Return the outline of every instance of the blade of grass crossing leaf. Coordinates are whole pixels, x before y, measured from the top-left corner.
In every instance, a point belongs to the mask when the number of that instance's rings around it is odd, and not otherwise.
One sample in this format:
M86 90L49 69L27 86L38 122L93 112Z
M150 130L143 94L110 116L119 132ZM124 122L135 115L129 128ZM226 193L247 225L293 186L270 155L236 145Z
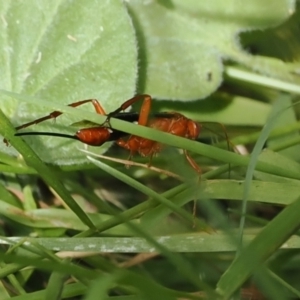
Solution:
M158 142L179 148L188 150L207 157L235 165L247 166L249 162L249 158L241 155L198 142L193 141L188 139L176 136L163 132L144 126L138 126L129 122L124 121L112 118L110 122L112 126L112 128L150 139ZM41 99L34 99L14 93L3 90L0 89L0 92L11 97L24 100L30 103L38 103L47 107L53 107L53 109L58 110L64 113L68 113L82 118L83 111L80 109L76 109L58 104L52 105ZM289 178L300 179L299 173L284 169L268 163L257 161L256 170ZM101 124L105 121L105 117L97 114L84 111L84 119ZM9 138L13 135L7 137Z
M31 149L27 144L20 139L12 139L12 144L22 155L27 164L35 169L45 181L50 186L55 190L75 214L90 228L94 228L93 224L87 215L69 194L69 193L65 188L57 177L51 171L39 158ZM1 110L0 111L0 133L8 139L14 135L15 130Z
M180 149L185 149L198 154L214 159L228 163L230 163L234 166L239 165L243 166L247 166L249 162L249 157L238 155L238 154L221 149L198 142L193 141L188 139L176 136L163 132L152 129L144 126L140 126L119 120L115 119L111 119L111 124L114 129L121 130L128 133L144 137L158 142L176 147ZM256 166L256 170L289 178L300 179L300 173L285 169L269 163L258 161Z

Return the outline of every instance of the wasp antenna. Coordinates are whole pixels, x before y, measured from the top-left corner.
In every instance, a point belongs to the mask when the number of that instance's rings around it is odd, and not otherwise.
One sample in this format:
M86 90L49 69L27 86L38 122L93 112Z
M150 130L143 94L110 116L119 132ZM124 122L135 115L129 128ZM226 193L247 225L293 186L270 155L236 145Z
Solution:
M77 136L73 135L64 134L60 133L46 132L18 132L14 134L16 135L14 136L30 136L28 135L36 136L52 136L66 138L72 139L79 140Z

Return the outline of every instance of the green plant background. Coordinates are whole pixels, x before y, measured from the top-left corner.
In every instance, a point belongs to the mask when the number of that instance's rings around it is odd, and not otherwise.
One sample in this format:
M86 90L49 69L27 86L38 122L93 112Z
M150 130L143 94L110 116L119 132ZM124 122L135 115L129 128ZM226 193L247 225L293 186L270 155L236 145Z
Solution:
M10 144L0 143L1 175L0 193L1 243L10 246L0 252L2 267L1 299L62 299L201 299L205 295L211 299L246 298L247 292L253 298L263 295L268 299L300 298L298 250L300 246L298 235L300 203L299 186L300 177L298 104L299 86L299 9L295 1L271 0L267 2L230 0L200 1L155 0L105 1L0 1L0 133ZM160 168L159 172L150 171L147 158L133 158L144 166L127 168L122 164L107 161L96 156L103 153L114 158L126 159L129 154L108 143L101 147L90 147L75 141L51 137L16 137L14 127L58 110L64 113L59 118L31 126L27 130L74 134L78 128L70 125L84 119L101 125L106 118L95 113L89 104L74 109L66 105L79 100L97 98L108 114L137 93L149 93L153 98L152 112L177 111L204 126L197 142L119 120L110 120L113 128L160 142L169 146L152 160L152 166ZM203 170L200 178L176 149L187 149ZM237 148L239 153L227 149L223 126L230 137L230 148ZM168 176L165 169L183 177L182 182ZM142 103L137 103L131 110L138 111Z

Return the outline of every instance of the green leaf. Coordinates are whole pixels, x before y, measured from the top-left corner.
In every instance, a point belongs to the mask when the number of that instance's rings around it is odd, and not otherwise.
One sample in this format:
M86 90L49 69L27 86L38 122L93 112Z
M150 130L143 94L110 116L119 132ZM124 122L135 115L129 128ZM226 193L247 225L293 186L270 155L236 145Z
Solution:
M19 0L0 4L1 19L0 26L0 63L1 69L0 84L1 89L34 96L49 102L67 104L84 99L91 98L99 99L108 113L134 94L137 71L137 52L134 31L126 9L120 0L111 2L93 0L83 4L78 1L34 1L24 2ZM26 139L38 155L45 161L60 164L77 164L85 161L83 154L78 152L75 148L83 146L73 142L59 139L33 137ZM1 96L0 101L2 110L18 125L50 113L49 109L38 104L30 105L25 102ZM81 120L72 118L66 115L59 118L56 123L50 121L31 127L31 131L49 131L60 132L66 129L70 124ZM11 154L17 154L0 143L0 149ZM87 104L82 109L93 111L92 106ZM71 127L69 133L76 133Z
M129 10L137 29L137 35L141 45L140 54L144 63L141 67L141 77L139 83L140 89L158 98L169 99L193 100L206 97L216 90L222 82L222 73L223 69L222 60L227 59L241 63L254 70L265 73L291 77L285 65L278 60L253 56L242 49L238 41L237 36L240 32L256 28L262 29L279 24L288 18L294 10L294 1L280 0L269 1L267 5L261 5L261 1L257 0L245 3L238 0L222 1L175 0L171 1L140 1L134 0L129 2Z

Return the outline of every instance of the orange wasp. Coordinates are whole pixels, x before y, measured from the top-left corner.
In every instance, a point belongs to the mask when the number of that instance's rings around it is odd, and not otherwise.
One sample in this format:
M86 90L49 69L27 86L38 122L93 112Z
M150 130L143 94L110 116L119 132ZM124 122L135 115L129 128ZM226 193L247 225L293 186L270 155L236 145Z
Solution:
M126 101L116 110L107 114L99 102L95 99L82 100L68 105L72 107L76 107L86 103L92 103L97 114L107 116L106 121L100 125L95 124L95 126L78 130L74 136L60 133L42 132L20 132L15 134L16 136L33 135L44 135L61 137L75 139L92 146L100 146L106 142L111 141L115 141L117 145L130 151L130 159L136 152L142 156L150 158L150 163L153 156L162 150L162 144L149 139L133 135L126 138L129 134L118 130L112 129L109 122L111 117L126 121L133 122L137 121L139 125L145 126L175 135L193 140L197 139L200 133L201 127L198 123L177 112L166 112L150 114L152 99L150 95L142 94L134 97ZM48 115L22 125L16 127L16 130L20 130L49 119L56 118L63 113L58 111L53 111ZM185 149L184 154L189 163L195 171L201 174L201 169ZM133 112L125 112L126 109L139 100L143 100L142 106L139 113Z

